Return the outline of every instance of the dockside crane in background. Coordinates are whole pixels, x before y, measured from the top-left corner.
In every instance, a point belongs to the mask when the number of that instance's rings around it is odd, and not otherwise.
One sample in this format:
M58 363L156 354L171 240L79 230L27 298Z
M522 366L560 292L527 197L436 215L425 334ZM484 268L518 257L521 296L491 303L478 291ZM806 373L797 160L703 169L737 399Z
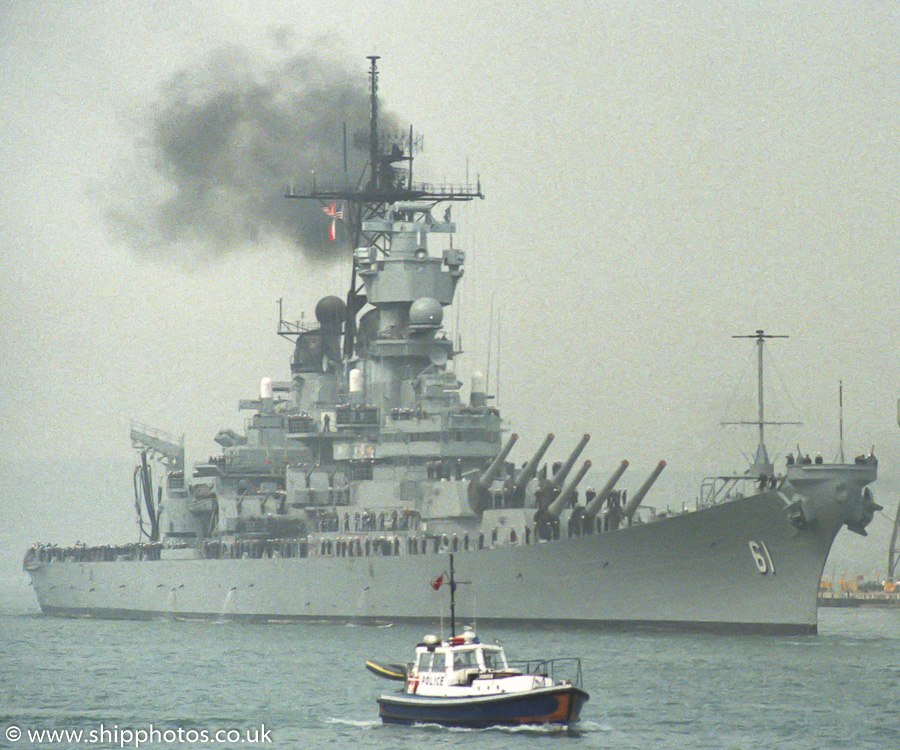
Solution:
M895 574L897 565L900 558L900 506L898 506L898 510L896 514L893 531L889 548L887 578L893 582L896 578ZM897 412L898 426L900 426L900 399L898 399L897 408Z

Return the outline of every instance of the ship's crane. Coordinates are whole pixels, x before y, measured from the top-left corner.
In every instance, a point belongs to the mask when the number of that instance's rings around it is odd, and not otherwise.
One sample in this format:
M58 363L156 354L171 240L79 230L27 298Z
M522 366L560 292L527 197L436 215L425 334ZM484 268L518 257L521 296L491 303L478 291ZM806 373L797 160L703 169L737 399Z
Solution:
M184 472L184 442L183 437L179 440L159 430L137 423L132 423L130 434L132 445L139 453L140 463L135 469L133 481L137 522L141 533L147 536L150 542L158 542L160 534L159 522L162 511L162 486L158 487L157 496L154 503L151 472L147 458L155 458L166 465L166 473L169 477L175 472ZM144 524L142 506L146 508L149 525L149 531Z
M900 560L900 506L898 509L895 519L894 526L888 553L888 563L887 578L892 581L895 580L895 574L897 565ZM897 408L897 412L898 426L900 426L900 399L898 399Z

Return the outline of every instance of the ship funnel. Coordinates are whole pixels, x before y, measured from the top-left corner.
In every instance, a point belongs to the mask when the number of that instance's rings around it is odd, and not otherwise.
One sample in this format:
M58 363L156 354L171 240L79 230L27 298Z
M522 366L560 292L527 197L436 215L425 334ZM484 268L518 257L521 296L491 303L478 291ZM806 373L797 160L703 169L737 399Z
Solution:
M586 460L574 477L567 483L565 487L559 495L550 505L547 509L547 514L557 519L567 504L575 494L577 486L591 466L591 460Z
M623 517L630 521L645 495L666 466L666 461L660 461L648 478L640 488L628 501L622 512Z
M525 467L519 472L514 481L515 489L518 492L523 490L528 483L536 474L538 466L547 450L554 439L554 435L550 432L546 437L534 455Z
M568 458L565 463L554 475L550 481L550 483L556 490L560 490L568 474L586 445L590 438L590 434L584 434L576 447Z
M599 512L607 498L611 495L615 485L628 467L630 462L623 460L620 465L614 472L603 488L599 491L595 497L586 507L585 511L587 518L594 518Z

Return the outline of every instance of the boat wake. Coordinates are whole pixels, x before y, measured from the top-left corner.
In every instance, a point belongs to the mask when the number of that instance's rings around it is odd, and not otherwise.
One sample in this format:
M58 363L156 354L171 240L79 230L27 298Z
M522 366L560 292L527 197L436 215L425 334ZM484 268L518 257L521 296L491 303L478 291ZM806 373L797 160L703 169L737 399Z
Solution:
M417 723L413 724L412 728L428 732L434 732L461 733L465 734L474 733L478 734L493 733L532 736L572 736L577 737L587 733L596 732L610 732L613 728L590 722L573 724L567 727L559 724L527 724L511 726L507 725L501 725L477 728L469 727L448 727L433 723Z
M447 727L432 723L415 723L412 728L428 732L473 733L488 733L495 732L509 734L538 735L561 735L578 736L591 733L608 733L614 731L611 726L588 720L571 725L568 729L559 725L537 724L527 724L515 726L497 726L482 728ZM354 719L339 717L329 717L325 719L325 724L346 726L361 729L396 729L390 725L386 725L377 719Z
M367 729L382 726L380 720L358 720L334 717L330 717L325 720L325 724L336 724L355 727L363 729Z

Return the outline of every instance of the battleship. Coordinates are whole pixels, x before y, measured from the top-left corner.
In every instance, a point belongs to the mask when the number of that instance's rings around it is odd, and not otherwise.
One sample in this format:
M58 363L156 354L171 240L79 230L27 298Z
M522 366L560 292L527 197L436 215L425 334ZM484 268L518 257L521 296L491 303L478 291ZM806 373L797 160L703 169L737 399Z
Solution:
M362 180L287 192L286 198L324 211L333 231L338 226L351 254L349 291L317 301L314 324L286 321L280 305L277 334L291 342L290 380L261 379L258 397L239 402L248 417L245 432L222 428L214 437L222 452L188 466L183 441L147 426L132 424L131 439L137 455L133 493L142 537L136 543L66 547L33 545L23 561L44 614L120 618L162 617L379 622L433 618L429 586L454 554L459 578L471 580L468 607L482 621L522 621L779 633L817 633L817 588L834 538L843 527L862 535L877 508L868 486L878 474L875 452L830 462L801 453L789 456L778 472L766 449L762 349L772 335L760 330L747 337L758 348L758 448L747 472L705 478L698 498L674 501L677 511L658 512L643 501L666 464L661 461L632 493L618 486L629 461L600 463L601 488L580 487L593 462L580 460L590 435L564 448L565 461L544 462L553 434L517 462L510 458L519 436L508 431L480 373L463 385L455 372L460 343L443 325L464 270L466 253L454 243L453 205L484 198L480 184L438 185L413 181L413 161L423 142L412 130L391 135L379 129L377 56L369 57L370 126L354 140L368 160Z

